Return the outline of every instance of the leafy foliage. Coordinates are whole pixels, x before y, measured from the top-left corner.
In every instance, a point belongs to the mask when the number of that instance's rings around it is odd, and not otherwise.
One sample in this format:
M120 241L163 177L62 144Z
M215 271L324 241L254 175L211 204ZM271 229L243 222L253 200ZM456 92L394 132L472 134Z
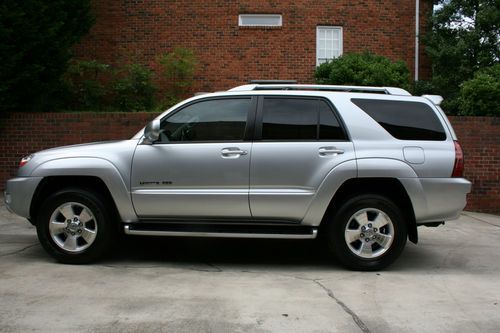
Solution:
M462 84L459 97L460 102L459 109L459 115L465 115L488 116L500 116L500 64L496 65L477 72L474 78Z
M403 61L392 62L388 58L366 52L361 54L353 53L343 55L326 63L321 64L316 70L315 74L316 82L320 84L336 84L349 85L372 86L393 86L408 89L410 80L409 71L406 65Z
M100 63L95 60L88 61L84 60L73 60L70 63L66 72L63 76L63 80L66 90L65 98L66 96L65 106L74 109L100 110L103 105L103 99L107 93L105 86L102 82L102 76L107 74L109 71L109 65Z
M460 108L460 84L473 78L475 73L482 69L499 63L500 57L500 2L496 0L439 0L440 8L432 15L432 29L424 39L427 52L431 59L433 75L432 82L436 93L442 94L445 99L442 107L449 113L456 114Z
M117 74L121 77L115 81L113 89L116 95L116 106L122 111L141 111L150 110L154 105L154 100L155 88L152 82L152 71L148 68L139 64L131 64L126 66L122 71Z
M162 75L166 78L169 83L164 103L167 106L173 105L183 98L192 86L194 81L194 74L198 64L198 60L192 51L186 48L176 47L171 52L163 54L158 60L162 67Z
M22 1L0 1L0 109L7 110L29 110L49 107L54 99L50 99L60 90L60 78L65 71L71 55L71 48L90 28L94 20L90 12L90 0L53 0L49 1L35 0L24 0Z

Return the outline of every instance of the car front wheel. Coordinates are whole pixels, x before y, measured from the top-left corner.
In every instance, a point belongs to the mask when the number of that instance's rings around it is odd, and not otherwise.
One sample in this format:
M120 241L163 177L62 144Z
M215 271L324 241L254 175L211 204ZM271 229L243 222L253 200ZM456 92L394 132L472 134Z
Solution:
M57 260L63 263L76 264L81 264L95 261L105 254L110 247L113 235L111 226L112 222L106 202L101 196L91 191L76 188L61 190L47 198L39 212L37 219L37 232L39 240L46 251Z

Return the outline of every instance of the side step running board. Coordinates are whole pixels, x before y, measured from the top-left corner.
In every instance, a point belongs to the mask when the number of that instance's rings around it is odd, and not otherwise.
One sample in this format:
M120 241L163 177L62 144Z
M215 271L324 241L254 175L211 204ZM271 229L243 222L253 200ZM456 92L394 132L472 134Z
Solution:
M129 224L124 226L124 230L125 234L132 235L165 236L203 237L238 238L256 238L279 239L314 239L317 235L317 229L312 227L303 226L297 227L290 227L244 226L244 228L237 226L225 226L221 225L209 226L179 225L159 224L160 223L148 224L136 223L138 224Z

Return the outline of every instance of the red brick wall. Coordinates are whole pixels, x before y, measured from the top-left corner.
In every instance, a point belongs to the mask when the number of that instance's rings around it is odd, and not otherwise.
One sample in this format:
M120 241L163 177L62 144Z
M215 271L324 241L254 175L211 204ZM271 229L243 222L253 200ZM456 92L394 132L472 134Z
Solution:
M209 91L224 90L247 82L251 79L295 79L302 83L312 83L316 62L316 25L343 26L343 53L368 51L406 62L412 74L414 67L415 33L415 0L366 0L362 1L342 0L326 0L318 1L304 0L290 1L286 0L200 1L167 1L163 0L137 1L116 0L102 1L95 0L92 7L96 16L96 23L89 33L75 49L76 57L88 59L96 59L107 64L117 64L127 62L136 62L148 65L155 70L157 56L178 46L192 49L200 61L196 76L195 91ZM238 15L248 13L267 13L282 14L284 26L273 29L238 27ZM425 30L427 19L432 7L432 0L421 0L421 31ZM421 78L429 75L429 63L421 45Z
M149 121L155 117L156 113L13 113L0 115L0 188L4 188L5 180L15 175L20 158L27 154L51 147L94 141L118 139L125 139L131 137ZM500 117L449 117L452 123L464 151L465 157L465 176L473 182L473 189L468 199L468 210L500 214Z
M468 195L468 205L466 209L500 214L500 117L450 117L450 120L459 140L465 156L465 177L473 183L472 193Z

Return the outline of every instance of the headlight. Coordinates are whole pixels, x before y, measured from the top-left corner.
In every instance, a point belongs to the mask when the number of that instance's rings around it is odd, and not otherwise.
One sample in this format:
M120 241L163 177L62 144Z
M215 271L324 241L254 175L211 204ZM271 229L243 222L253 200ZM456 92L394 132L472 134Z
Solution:
M22 167L30 161L34 156L35 155L31 154L30 155L23 157L20 162L19 167Z

